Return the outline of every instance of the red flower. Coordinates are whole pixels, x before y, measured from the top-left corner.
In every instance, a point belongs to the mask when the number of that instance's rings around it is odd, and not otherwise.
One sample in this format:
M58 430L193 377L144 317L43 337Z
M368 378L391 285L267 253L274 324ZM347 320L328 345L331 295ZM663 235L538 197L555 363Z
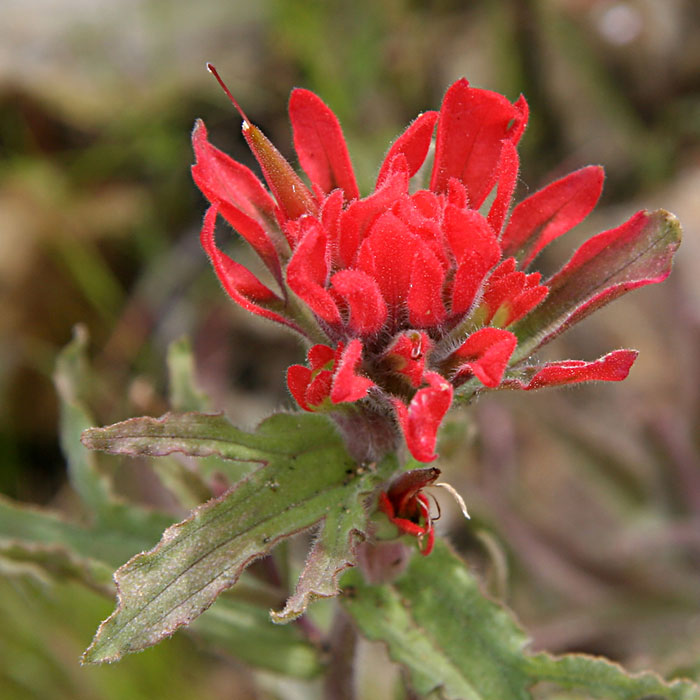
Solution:
M374 191L361 199L340 125L331 110L314 94L301 88L292 92L289 109L298 159L311 184L309 189L264 135L243 116L243 133L262 169L268 189L246 168L210 145L203 122L194 127L194 180L211 203L200 237L224 289L243 308L294 329L312 343L307 366L290 366L287 379L290 391L302 409L347 416L354 411L381 423L393 414L412 455L420 461L434 460L437 430L455 395L467 398L482 390L502 388L530 389L591 380L618 381L626 377L637 353L620 349L594 362L570 361L535 367L524 364L537 348L597 308L632 288L665 280L681 235L676 219L665 212L639 212L623 225L588 240L561 271L545 281L528 267L544 247L582 221L594 207L603 187L603 169L592 166L576 171L528 197L509 213L519 165L516 148L529 114L523 97L512 103L497 93L472 87L462 79L449 87L439 111L422 113L392 145L381 166ZM218 249L213 232L219 214L251 245L270 274L266 283ZM419 185L437 124L435 150L428 187Z
M428 499L421 491L424 487L432 485L440 474L440 470L430 467L403 472L392 483L386 492L381 492L379 498L379 508L401 532L418 538L421 553L426 556L431 553L434 543L434 531L433 522L430 515L430 505Z

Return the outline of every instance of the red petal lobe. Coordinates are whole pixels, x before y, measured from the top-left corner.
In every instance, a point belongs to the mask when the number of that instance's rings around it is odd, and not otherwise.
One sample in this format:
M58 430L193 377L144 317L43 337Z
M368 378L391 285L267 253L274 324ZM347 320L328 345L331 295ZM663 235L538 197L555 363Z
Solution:
M488 214L488 222L493 230L498 234L501 230L510 206L517 179L519 167L519 157L514 144L509 140L504 140L499 163L499 168L500 173L497 184L497 193Z
M434 451L437 439L437 432L444 417L451 404L453 392L452 387L446 380L436 373L426 373L425 378L430 386L421 389L415 394L408 407L397 398L393 402L399 423L404 434L407 446L413 457L419 461L426 462L433 461L437 456Z
M341 355L335 372L330 396L333 403L352 402L365 398L369 388L375 384L369 379L355 373L356 368L361 360L363 349L362 343L359 339L355 339L350 342Z
M301 166L308 175L315 188L326 194L337 188L343 189L346 201L359 198L359 192L347 148L340 125L334 113L316 94L304 89L295 89L292 93L289 104L289 114L293 129L295 146Z
M387 317L387 307L376 280L362 271L349 269L337 272L332 279L332 287L346 302L350 310L349 326L355 332L362 335L372 335L381 329Z
M287 371L287 385L291 394L301 408L306 411L312 411L306 401L306 392L312 378L312 371L307 367L300 365L291 365Z
M635 350L616 350L593 362L571 360L546 364L536 372L528 382L524 383L517 380L507 380L506 385L514 385L521 389L528 390L592 381L621 381L626 378L638 354Z
M207 132L204 123L198 119L191 137L196 158L196 162L192 170L195 182L209 200L222 200L230 203L249 217L255 219L264 228L275 224L275 203L256 176L250 169L234 160L211 144L208 140Z
M411 280L412 262L421 239L409 232L409 228L390 211L379 217L372 226L369 235L361 246L358 258L358 267L375 279L392 314L403 308L407 298Z
M334 324L340 323L340 315L336 304L331 295L325 287L327 282L328 270L328 254L327 235L324 229L316 219L306 218L303 223L307 229L297 247L287 267L287 282L289 286L311 309L318 316L329 323Z
M673 256L680 243L681 227L676 217L663 210L652 212L641 211L619 227L599 234L590 239L580 247L563 269L547 282L550 289L548 297L535 309L512 327L519 340L516 360L524 359L537 348L610 301L635 288L663 281L670 272Z
M462 79L449 88L443 100L437 129L435 161L431 180L430 189L436 192L446 192L450 178L454 177L460 180L466 187L471 208L479 208L495 183L502 140L507 136L512 120L520 116L520 112L503 96L491 91L471 88L466 80Z
M417 248L413 261L407 300L409 312L409 321L412 326L422 328L432 327L442 323L447 315L442 299L443 286L445 279L445 273L439 260L426 244L419 244Z
M405 156L407 161L409 177L413 176L425 161L431 142L435 124L438 118L438 112L430 111L419 115L398 138L391 147L384 160L379 173L376 184L376 189L380 188L385 182L391 171L391 165L395 157L401 154Z
M260 303L281 303L280 299L245 268L220 251L216 245L214 236L218 207L215 203L206 212L200 238L202 246L207 254L222 285L231 298L242 307L251 312L287 326L305 336L304 332L297 324L278 314L260 305Z
M466 369L474 374L484 385L493 388L500 384L509 360L517 344L517 338L508 331L491 327L481 329L471 334L467 339L453 354L452 358L457 358L461 361L457 376L463 375Z
M556 181L522 201L514 210L501 241L505 256L516 255L521 261L521 267L527 267L542 249L555 239L567 232L586 218L596 205L602 191L604 176L603 169L597 166L590 166L574 172Z

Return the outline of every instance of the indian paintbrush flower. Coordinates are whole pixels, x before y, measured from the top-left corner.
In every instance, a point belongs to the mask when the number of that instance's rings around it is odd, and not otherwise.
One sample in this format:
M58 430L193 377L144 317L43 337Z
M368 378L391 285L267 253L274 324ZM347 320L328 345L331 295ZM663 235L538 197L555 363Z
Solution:
M637 352L618 349L593 362L569 361L532 365L529 358L539 347L604 304L632 288L665 280L681 235L676 219L666 212L639 212L619 227L599 234L584 243L561 270L546 280L530 266L548 244L580 223L596 205L603 187L603 169L595 165L576 170L511 207L519 166L516 147L528 121L528 106L523 96L513 103L495 92L472 87L463 78L447 89L440 110L420 114L390 147L381 165L374 190L364 198L360 193L339 121L319 97L306 89L294 89L288 104L295 149L310 188L241 109L244 137L259 163L267 188L252 171L213 147L200 120L193 131L195 181L211 205L204 219L201 241L226 292L243 308L293 329L308 342L307 365L291 365L286 376L289 390L302 410L328 412L342 428L352 453L371 460L394 448L401 433L412 456L422 462L434 461L438 428L454 399L493 389L532 389L588 381L620 381L627 376ZM214 239L219 215L249 243L267 269L269 280L264 281L222 251ZM419 496L412 500L419 529L431 525Z

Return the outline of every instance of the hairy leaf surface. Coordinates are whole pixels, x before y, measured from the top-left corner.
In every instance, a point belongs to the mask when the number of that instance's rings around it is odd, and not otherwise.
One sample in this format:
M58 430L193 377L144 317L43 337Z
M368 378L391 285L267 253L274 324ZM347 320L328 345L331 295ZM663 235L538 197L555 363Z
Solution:
M107 428L88 431L84 440L89 446L127 454L169 454L176 451L197 455L215 455L262 463L260 467L226 493L196 509L188 519L167 529L155 550L135 556L115 573L120 598L116 611L102 625L83 659L88 662L114 661L126 653L150 646L187 624L209 607L220 593L233 585L249 562L268 553L278 541L326 519L333 523L337 510L348 509L357 515L330 556L352 561L352 542L347 540L354 529L362 529L362 507L356 503L381 480L386 467L356 464L348 455L339 436L323 416L278 415L266 420L255 433L242 432L217 415L169 414L160 419L133 419ZM328 593L327 587L315 594L315 584L309 584L307 600ZM348 563L341 561L337 566L340 570Z

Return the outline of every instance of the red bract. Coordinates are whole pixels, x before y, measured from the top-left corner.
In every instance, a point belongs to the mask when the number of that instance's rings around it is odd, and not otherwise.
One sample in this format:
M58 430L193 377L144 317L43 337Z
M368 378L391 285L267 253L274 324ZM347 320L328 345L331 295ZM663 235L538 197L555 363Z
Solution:
M341 127L332 111L311 91L294 90L289 105L295 149L312 187L307 186L263 134L244 117L243 133L261 168L267 188L246 168L210 145L202 121L194 127L194 179L211 204L202 231L202 243L226 292L245 309L290 327L309 341L308 366L290 366L287 379L290 392L304 411L328 411L345 430L353 453L374 459L388 444L374 437L400 429L414 458L427 462L435 458L436 433L455 395L468 397L489 388L531 389L592 380L618 381L626 377L637 353L621 349L593 362L567 361L536 366L525 364L534 350L597 308L632 288L666 279L680 238L680 226L667 212L639 212L623 225L586 241L559 273L546 280L528 268L544 247L582 221L594 207L602 191L603 169L591 165L562 178L510 208L518 171L517 143L526 125L528 112L524 97L513 103L493 92L471 87L462 79L448 89L439 112L425 112L394 142L381 166L374 191L361 199ZM252 247L270 274L266 283L218 249L214 235L217 214L224 218ZM431 169L426 164L435 127L435 154ZM429 171L429 186L421 188L420 178Z

